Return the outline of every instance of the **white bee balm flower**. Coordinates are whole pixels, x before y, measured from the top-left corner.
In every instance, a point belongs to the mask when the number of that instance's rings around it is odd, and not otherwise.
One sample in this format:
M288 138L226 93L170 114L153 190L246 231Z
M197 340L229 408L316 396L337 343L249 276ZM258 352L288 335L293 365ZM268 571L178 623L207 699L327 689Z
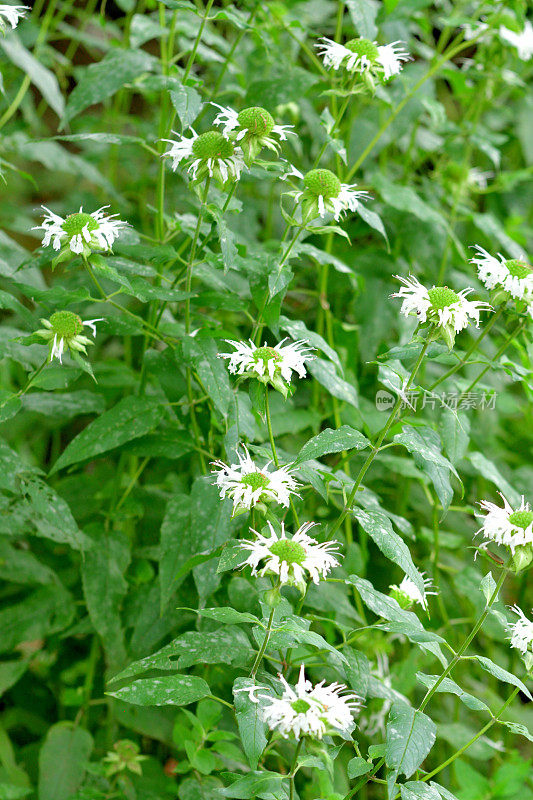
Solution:
M362 38L353 39L343 45L323 37L316 46L319 54L323 59L325 66L338 70L341 66L348 71L362 74L381 75L386 81L401 71L404 62L411 60L409 53L401 47L402 41L397 41L386 45L380 46L375 42Z
M398 293L394 293L390 297L397 297L403 300L401 312L406 317L414 313L418 318L421 324L429 321L440 329L451 350L456 334L468 326L470 319L474 319L479 328L480 312L484 310L492 310L491 305L483 301L471 301L466 298L474 290L470 288L456 292L446 286L434 286L429 290L424 286L412 275L407 278L398 275L394 276L403 284Z
M499 30L500 37L515 47L520 59L526 61L532 57L533 53L533 24L527 19L523 30L518 33L509 29L502 25Z
M505 259L499 252L496 258L478 245L473 248L477 251L477 255L470 262L477 266L479 278L488 289L501 289L509 294L512 298L523 301L527 304L529 312L533 317L533 268L523 259Z
M262 698L270 700L270 704L265 706L262 712L264 720L272 730L277 730L284 738L308 736L315 739L320 739L327 734L336 734L349 735L355 726L354 715L360 711L362 699L354 693L341 694L348 688L343 684L335 683L328 685L323 681L314 686L305 677L303 664L295 687L288 684L284 677L278 674L285 690L280 698L263 695Z
M369 199L370 195L365 191L355 191L356 184L343 184L333 172L327 169L313 169L304 175L292 167L282 178L284 180L292 176L303 179L304 189L300 191L288 192L301 207L303 220L307 221L330 214L337 220L348 211L356 212L359 206L360 201Z
M302 339L292 342L285 338L275 346L271 347L266 344L258 348L251 339L249 343L230 340L225 340L235 348L235 352L228 354L220 354L221 358L229 359L228 368L230 373L256 378L265 384L269 383L286 397L293 373L304 379L306 375L305 361L310 358L314 348L310 347Z
M217 126L222 126L223 135L238 142L244 154L245 161L248 165L255 160L264 146L277 153L281 150L279 143L287 139L287 134L296 135L292 125L277 125L271 114L265 109L261 107L248 107L239 112L229 107L224 107L212 102L220 111L212 123Z
M179 140L161 140L170 143L172 148L162 155L172 159L172 168L174 172L182 162L189 162L187 171L191 174L194 182L200 182L209 177L223 185L229 181L238 181L244 166L243 153L239 147L235 147L221 132L212 130L199 135L191 128L191 138L177 134Z
M5 21L14 29L17 27L19 20L23 18L30 9L29 7L0 4L0 32L5 32L7 26Z
M96 323L104 320L101 318L83 321L77 314L65 310L53 313L49 320L41 319L44 329L37 330L36 334L49 343L49 360L56 358L62 363L62 357L66 349L75 357L77 353L82 352L86 354L86 346L94 343L83 334L83 327L89 327L95 339L96 333Z
M422 593L412 580L406 574L399 586L395 585L390 586L390 593L393 598L397 600L398 604L404 609L408 609L416 603L420 604L426 612L428 609L427 596L436 594L436 592L431 590L431 579L423 577L424 587L424 592Z
M511 634L510 640L511 646L519 650L524 656L529 651L533 651L533 622L529 620L521 609L515 604L510 610L517 614L518 620L508 629Z
M91 213L85 213L81 206L79 212L71 214L63 218L43 206L46 213L42 225L34 227L33 230L44 230L42 243L44 247L51 244L54 250L58 251L63 248L79 255L89 256L92 250L110 251L114 240L119 237L120 230L128 224L114 217L118 215L108 215L103 211L110 206L105 206Z
M292 476L288 468L280 467L273 470L269 470L270 461L263 467L258 467L251 458L247 449L243 446L244 454L237 453L238 464L227 465L221 460L212 463L219 470L216 480L216 484L220 489L220 496L223 500L226 496L233 500L233 514L248 510L260 503L276 502L288 508L290 501L290 496L296 492L300 485Z
M242 548L251 552L241 566L249 565L252 569L252 575L264 575L268 573L277 575L281 584L290 584L298 586L303 593L305 589L308 575L315 585L340 563L335 556L338 555L339 543L335 541L321 543L307 534L316 523L308 522L302 525L291 538L287 538L283 521L281 525L280 535L268 521L269 535L264 535L252 529L256 537L253 541L247 539L239 543Z
M504 504L503 508L488 501L480 501L480 508L487 513L483 520L482 526L477 533L482 534L485 539L510 548L513 555L517 547L533 544L533 512L523 496L520 506L516 509L513 508L501 492L499 492Z

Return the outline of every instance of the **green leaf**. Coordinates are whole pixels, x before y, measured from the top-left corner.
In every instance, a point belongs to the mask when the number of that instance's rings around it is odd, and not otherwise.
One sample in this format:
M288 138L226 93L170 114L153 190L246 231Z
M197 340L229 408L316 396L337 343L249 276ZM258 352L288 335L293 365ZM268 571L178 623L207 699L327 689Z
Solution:
M475 655L475 657L483 669L501 681L515 686L516 687L531 700L533 700L531 693L520 679L511 673L496 664L490 659L486 657L478 655Z
M420 197L412 187L393 183L389 178L379 173L375 173L373 181L373 186L380 194L385 202L396 210L409 214L413 214L419 219L424 222L431 222L445 228L449 227L443 215L423 200Z
M350 15L352 22L356 29L359 36L367 39L374 40L378 30L375 22L379 7L378 3L374 0L346 0L346 6Z
M425 471L431 479L444 510L448 508L453 497L453 491L450 484L449 474L451 473L460 481L459 477L454 467L446 457L442 455L440 438L437 433L430 428L424 427L415 428L408 425L404 425L401 433L394 436L394 441L399 444L403 444L413 455L416 465Z
M309 371L317 381L329 391L331 395L339 399L348 403L358 409L358 398L356 388L337 375L335 367L332 363L319 358L316 358L308 363Z
M207 608L201 609L197 612L202 616L204 616L224 624L253 623L259 623L260 621L256 616L248 612L240 612L230 607L219 607L215 608Z
M70 722L59 722L51 727L48 732L39 754L39 775L38 796L39 800L69 800L79 787L83 779L86 765L93 747L93 739L89 732Z
M161 612L163 612L176 586L180 567L183 562L182 544L185 532L189 525L191 500L189 496L182 494L174 496L168 501L161 527L159 570Z
M387 766L394 771L394 783L398 775L402 774L409 778L422 763L430 751L436 739L436 724L422 712L414 709L403 702L395 702L390 711L387 724L385 757Z
M439 684L436 692L448 692L457 696L461 701L466 706L472 710L480 711L482 710L490 713L490 710L486 704L477 698L461 689L453 680L446 678ZM426 688L431 689L440 677L436 675L427 675L418 671L416 677Z
M344 425L338 429L325 429L311 439L303 446L293 465L297 465L307 461L319 458L326 454L336 453L353 449L360 450L365 448L370 445L369 440L361 433L348 425Z
M30 787L20 786L13 784L2 783L0 785L0 800L20 800L28 795L33 793L34 790Z
M62 498L45 482L32 476L21 479L21 488L24 493L24 498L16 509L27 521L28 528L38 536L46 538L59 543L65 543L76 550L84 550L90 543L88 539L78 526L66 501Z
M521 496L504 477L494 463L487 458L486 456L479 452L473 452L468 454L468 458L477 472L485 478L493 483L505 496L511 505L515 506L519 506L521 502Z
M114 683L150 670L174 671L185 669L195 664L234 664L240 666L244 666L250 661L252 652L248 638L241 628L234 626L227 626L214 631L188 631L152 655L143 658L130 664L110 680Z
M265 798L265 800L281 800L285 797L282 793L283 782L286 781L286 776L262 770L258 772L253 772L243 776L238 775L233 783L226 788L218 790L221 797L234 798L239 800L243 800L249 798Z
M219 356L215 342L211 339L203 339L188 337L183 340L183 349L185 357L192 362L205 389L215 407L223 416L227 416L228 411L233 399L233 393L226 364Z
M425 596L425 589L423 577L414 564L409 549L401 537L394 532L390 519L380 511L368 511L357 509L352 513L363 528L381 551L387 558L401 567L404 572L413 582L423 597Z
M365 759L361 757L354 757L348 762L347 769L348 778L353 779L366 774L371 770L373 765Z
M124 575L130 561L130 553L128 540L122 532L101 530L94 534L92 546L85 554L81 566L83 589L89 615L96 631L100 636L109 661L110 668L115 669L126 660L126 652L120 614L121 605L128 588Z
M86 427L74 440L70 442L55 463L50 474L54 474L61 469L74 464L94 458L127 442L146 434L154 428L162 418L164 412L159 401L151 398L130 395L119 401L116 405Z
M22 44L16 33L11 32L9 36L0 38L0 46L12 63L24 71L31 81L39 90L46 101L61 119L64 113L64 101L55 75L34 57Z
M162 542L161 561L167 562L162 568L161 601L166 603L175 589L192 569L212 555L230 538L232 526L231 515L232 501L220 499L218 489L207 476L196 479L190 498L185 499L181 494L169 501L162 527ZM190 511L188 517L186 507L190 500Z
M337 353L320 335L309 329L306 326L301 320L291 320L284 316L280 316L279 321L279 327L290 335L293 340L303 340L324 353L335 365L339 373L342 373L342 367Z
M441 431L441 438L446 452L452 464L457 465L465 455L468 448L470 427L470 422L467 416L463 413L453 412L450 408L445 408L442 412L439 426Z
M358 207L358 214L368 225L380 233L386 243L388 252L390 253L390 246L386 230L379 214L367 208L364 203L360 203ZM369 1L365 0L365 4Z
M442 799L443 800L458 800L458 798L447 789L443 787L435 781L431 781L430 786L438 791Z
M71 623L74 612L74 606L71 595L61 586L61 584L44 586L31 593L18 603L8 607L5 601L0 612L0 629L2 633L0 640L0 652L9 652L22 642L33 641L65 629Z
M369 608L378 616L390 621L387 629L406 635L411 641L416 643L421 647L431 652L446 666L447 662L440 649L439 643L445 641L437 634L425 630L417 616L412 612L402 609L394 599L376 590L370 582L355 575L350 575L346 582L355 585L365 605Z
M509 721L504 721L500 720L498 721L507 728L513 733L521 736L533 742L533 735L526 726L521 724Z
M129 703L144 706L162 706L169 705L178 706L187 705L211 694L210 689L206 681L199 677L187 675L177 674L158 678L139 679L124 687L106 694Z
M200 95L193 87L182 85L176 87L169 92L171 100L180 120L183 129L188 128L194 121L198 115L202 106L202 100Z
M111 96L126 84L131 82L144 73L151 70L154 62L152 57L143 50L127 50L116 48L107 53L100 62L91 64L81 71L81 77L69 97L63 118L63 124L70 121L82 111L90 106L101 102Z
M15 685L25 672L30 664L24 660L14 660L12 661L0 662L0 697L14 685Z
M252 701L249 695L249 690L258 687L254 679L237 677L233 685L233 693L236 717L241 739L250 767L256 769L261 755L267 743L267 726L261 716L262 706L266 701L254 694L256 700Z
M31 392L23 397L23 405L26 410L41 414L50 417L55 417L57 421L65 422L79 415L100 414L104 412L105 406L103 397L90 391L82 390L68 393Z
M414 781L412 782L407 782L400 787L401 796L402 800L441 800L441 795L435 788L421 781Z

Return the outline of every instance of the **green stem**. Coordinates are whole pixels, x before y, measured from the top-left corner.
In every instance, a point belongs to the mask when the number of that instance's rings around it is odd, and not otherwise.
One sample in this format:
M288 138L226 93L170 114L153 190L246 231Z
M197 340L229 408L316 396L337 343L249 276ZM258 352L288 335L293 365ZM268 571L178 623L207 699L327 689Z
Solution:
M501 306L493 315L478 337L473 342L466 352L462 360L461 360L444 374L436 381L431 385L429 391L432 391L437 386L449 377L461 369L463 365L467 364L470 357L478 348L480 344L495 324L501 315L503 310L503 306Z
M24 387L17 392L11 395L7 398L0 404L0 408L2 408L9 402L14 399L22 397L29 389L33 383L48 363L48 359L46 359L34 372L30 377Z
M509 697L497 712L483 727L479 732L449 758L423 777L422 781L426 782L452 763L459 757L494 725L502 714L512 702L520 690L518 687L513 690ZM398 793L395 799L400 796Z
M201 40L206 23L214 0L208 0L196 38L187 63L182 81L183 84L186 84L188 78L195 59L198 47Z
M39 32L35 44L33 52L33 56L37 58L40 47L46 38L55 10L57 4L57 0L51 0L47 7L46 12L41 23L39 25ZM31 78L26 74L15 97L0 119L0 130L16 112L26 93L31 83Z
M223 64L210 95L210 101L217 95L219 87L236 50L242 39L247 32L246 28L250 26L261 4L258 2L252 10L247 20L246 27L239 31L238 35L236 36Z
M269 398L268 385L265 385L265 411L267 427L271 449L274 463L277 469L279 466L279 461L277 455L271 422L271 418L269 404Z
M350 512L358 490L365 475L377 454L384 439L395 420L397 412L400 408L403 398L399 395L397 400L385 425L371 451L360 470L355 480L346 504L343 510L335 523L329 533L330 538L336 533ZM431 336L429 334L423 345L403 391L407 392L414 380L419 369L431 340Z
M330 138L334 132L340 124L348 106L351 96L349 94L344 100L329 132L328 135ZM312 169L316 169L322 158L327 147L329 142L327 137L326 140L323 144L314 162Z
M506 339L497 352L473 382L469 386L465 391L464 394L468 394L475 386L492 366L492 365L503 353L514 338L521 333L526 324L526 320L523 320Z
M462 41L461 43L455 46L452 45L446 53L430 68L426 74L419 79L381 126L375 135L363 151L350 170L346 178L348 183L373 149L377 143L405 106L416 93L421 86L435 74L444 64L463 50L471 46L478 37L474 37L467 42Z
M263 326L262 319L269 297L269 292L267 288L267 291L251 336L257 346L260 340L262 328ZM297 229L295 234L286 249L279 263L278 267L281 268L287 259L293 247L296 243L304 227L300 225Z
M279 460L277 454L271 421L271 417L269 403L268 385L265 385L265 412L267 427L273 460L276 468L279 468ZM300 525L299 518L295 508L295 506L291 496L289 501L295 524L299 529Z
M203 195L191 246L189 259L187 264L186 273L186 280L185 291L191 293L193 266L196 253L199 235L204 214L205 207L207 200L210 183L210 176L206 180ZM185 301L185 328L186 334L190 334L190 297L188 296Z
M304 740L302 737L298 742L295 752L291 769L289 776L290 783L289 784L289 800L293 800L295 791L294 780L296 773L297 764L298 758Z
M509 571L507 565L502 571L492 594L483 611L478 618L471 632L466 638L453 658L441 674L435 683L426 693L417 711L423 711L438 688L444 680L452 671L482 626L493 604L497 598Z
M269 617L266 630L264 639L255 659L250 675L250 678L254 679L255 677L267 647L270 638L275 610L275 606L272 606Z
M82 256L83 262L86 269L102 297L102 300L97 302L105 301L118 310L134 318L137 322L145 327L149 331L151 336L166 344L174 350L176 346L170 341L159 333L155 327L138 315L121 305L112 300L107 294L99 282L90 264L86 258Z

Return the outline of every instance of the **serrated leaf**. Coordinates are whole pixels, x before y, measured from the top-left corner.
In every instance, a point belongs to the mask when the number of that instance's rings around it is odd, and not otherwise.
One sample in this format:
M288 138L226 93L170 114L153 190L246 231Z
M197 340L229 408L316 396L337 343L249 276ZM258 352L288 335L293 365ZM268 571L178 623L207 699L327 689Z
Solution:
M361 433L348 425L344 425L338 429L325 429L308 441L301 449L294 463L296 465L313 459L317 459L326 454L337 453L343 451L348 451L353 449L360 450L365 448L370 445L369 440Z
M242 743L251 768L256 769L261 755L267 743L267 726L262 717L262 706L265 702L254 693L255 701L250 698L249 693L252 688L257 689L257 685L254 679L238 677L233 684L233 693L236 717Z
M532 701L533 697L530 692L521 680L511 673L496 664L490 659L486 657L478 655L473 656L476 658L482 668L487 672L503 682L514 685L516 687Z
M86 765L93 747L93 739L89 732L70 722L59 722L51 727L48 732L39 754L39 779L38 794L39 800L68 800L80 785L83 779Z
M337 374L334 364L318 357L307 363L309 371L317 381L329 391L331 395L352 405L358 409L358 397L356 388L350 384Z
M254 615L248 612L241 612L229 607L219 607L217 608L205 608L198 611L199 614L224 624L252 623L256 624L261 621Z
M127 538L115 531L111 533L103 528L93 535L92 546L85 552L81 567L83 589L89 615L96 631L100 636L111 667L114 670L126 660L126 651L120 613L122 602L128 588L124 575L130 561L130 550Z
M376 18L379 7L376 0L346 0L346 6L350 15L352 22L356 29L359 36L367 39L374 40L377 34L377 27L375 23Z
M367 774L371 770L373 765L363 758L361 757L354 757L348 762L347 769L348 778L352 779Z
M370 582L355 575L351 575L347 578L347 582L355 585L364 603L378 616L390 621L388 628L398 633L402 633L421 647L431 652L446 666L447 662L440 649L439 643L445 641L437 634L425 630L417 616L412 612L402 609L394 599L376 590Z
M198 115L202 106L202 100L200 95L192 86L180 85L169 91L171 100L180 120L183 129L188 128L194 121Z
M119 401L116 405L90 424L72 441L67 446L55 463L50 474L73 464L92 459L127 442L144 435L151 431L163 417L163 409L159 402L155 399L130 395Z
M500 720L498 721L507 728L513 733L521 736L533 742L533 735L526 726L521 724L509 721L504 721Z
M129 703L144 706L164 706L168 705L177 706L187 705L210 695L210 689L206 681L199 677L188 675L175 674L158 678L139 679L117 690L108 692L109 695Z
M360 509L356 509L353 514L360 524L387 558L401 567L404 572L413 582L423 597L425 597L425 586L423 577L414 564L409 549L403 540L393 529L389 518L383 513L379 511L367 511Z
M54 74L32 55L22 44L16 33L11 32L9 37L0 37L0 46L12 62L27 74L31 81L39 90L46 101L61 119L64 112L64 100L57 79Z
M113 677L110 682L116 683L150 670L173 671L185 669L195 664L234 664L243 667L251 658L252 653L248 639L243 630L235 626L227 626L214 631L187 631L155 653L132 663Z
M478 711L482 710L490 713L490 710L486 704L474 696L466 692L452 680L446 677L439 685L436 692L448 692L457 696L461 701L466 706L472 710ZM436 675L427 675L418 671L416 677L426 688L431 689L440 677Z
M409 781L400 787L401 796L402 800L441 800L441 796L437 789L421 781Z
M154 62L151 56L142 50L129 50L114 48L100 62L91 64L82 70L80 79L69 97L63 118L63 123L69 122L83 110L108 98L125 85L152 68Z
M394 781L398 775L402 774L409 778L422 763L429 753L436 739L436 725L426 714L400 702L395 702L390 711L387 724L386 739L386 751L385 755L387 766L394 771Z
M383 222L379 214L367 208L363 202L358 207L358 214L370 227L379 232L386 242L388 252L390 253L390 246L386 230ZM365 0L365 3L369 1Z
M230 405L233 401L233 393L226 364L218 355L217 347L214 341L210 339L200 339L188 337L182 341L184 354L192 362L205 389L215 407L223 416L227 415Z
M342 367L337 353L322 337L312 330L309 330L301 320L291 320L284 316L280 316L278 325L281 329L289 333L292 339L297 340L303 340L324 353L335 365L338 371L342 374Z
M416 464L428 474L431 479L444 510L448 508L453 497L453 491L451 487L449 476L451 472L460 482L456 469L447 458L441 452L441 440L437 433L430 428L424 426L416 429L408 425L404 425L402 431L394 437L394 441L405 446L413 456Z

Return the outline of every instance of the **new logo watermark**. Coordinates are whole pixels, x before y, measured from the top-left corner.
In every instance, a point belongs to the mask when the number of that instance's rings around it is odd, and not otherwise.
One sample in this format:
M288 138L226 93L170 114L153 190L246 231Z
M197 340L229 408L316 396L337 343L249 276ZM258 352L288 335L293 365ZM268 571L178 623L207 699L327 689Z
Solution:
M394 395L389 392L385 390L378 390L375 400L376 408L381 411L386 411L393 408L395 403L395 399Z
M478 409L487 410L496 408L497 392L443 392L437 394L421 390L402 392L400 409L409 408L414 411L421 410L425 408L448 408L454 410ZM375 397L376 408L380 411L388 411L394 406L396 399L392 393L385 390L378 390Z

